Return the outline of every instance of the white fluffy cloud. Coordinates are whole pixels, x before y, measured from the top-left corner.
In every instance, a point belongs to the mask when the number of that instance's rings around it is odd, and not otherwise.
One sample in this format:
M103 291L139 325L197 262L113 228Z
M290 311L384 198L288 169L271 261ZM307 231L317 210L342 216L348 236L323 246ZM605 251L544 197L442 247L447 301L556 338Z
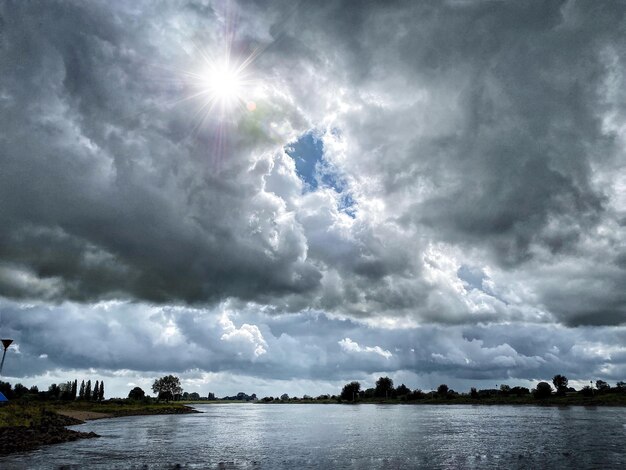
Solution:
M340 346L345 352L352 353L371 353L376 354L386 359L388 359L394 355L390 351L382 349L380 346L373 346L375 347L367 346L361 347L358 343L346 337L338 342Z
M222 340L244 348L251 347L253 356L256 357L266 354L267 350L266 351L267 344L257 326L244 323L240 328L237 328L224 311L218 322L222 327L224 332L220 338ZM240 350L237 354L241 354Z

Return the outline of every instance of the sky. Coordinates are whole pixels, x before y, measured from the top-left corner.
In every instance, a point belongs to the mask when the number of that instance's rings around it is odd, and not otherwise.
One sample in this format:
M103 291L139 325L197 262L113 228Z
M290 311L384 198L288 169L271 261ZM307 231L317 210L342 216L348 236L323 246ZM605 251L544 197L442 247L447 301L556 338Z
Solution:
M6 1L0 4L0 336L16 340L8 352L2 379L42 387L76 378L105 380L107 396L125 396L136 384L148 391L154 379L169 373L180 377L185 391L222 396L243 392L260 395L338 393L344 383L358 379L367 388L382 374L415 389L431 390L443 382L458 391L506 384L529 386L563 373L577 386L600 379L613 383L626 378L626 3L611 1L288 1Z

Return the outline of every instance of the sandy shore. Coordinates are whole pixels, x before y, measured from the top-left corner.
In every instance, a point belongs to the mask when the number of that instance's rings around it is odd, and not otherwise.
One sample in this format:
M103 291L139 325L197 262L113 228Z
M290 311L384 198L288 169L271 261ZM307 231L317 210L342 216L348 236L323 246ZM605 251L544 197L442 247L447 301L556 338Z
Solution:
M83 421L94 420L113 417L114 415L106 413L95 412L91 411L71 410L56 410L56 413L65 416L75 419Z

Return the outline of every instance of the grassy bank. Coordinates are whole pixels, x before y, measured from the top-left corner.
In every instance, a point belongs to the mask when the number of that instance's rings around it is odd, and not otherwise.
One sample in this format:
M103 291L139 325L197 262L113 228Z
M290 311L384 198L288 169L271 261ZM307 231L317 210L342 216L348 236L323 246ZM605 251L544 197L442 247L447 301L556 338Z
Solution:
M141 415L179 414L196 412L183 404L177 403L148 403L121 401L106 401L101 403L76 401L72 402L26 402L14 401L0 407L0 427L15 426L23 426L27 427L40 426L44 416L49 416L49 413L54 413L66 411L90 412L107 415L109 417L115 417Z
M182 403L178 402L162 403L150 403L136 402L121 400L112 400L99 403L77 401L66 403L55 404L55 410L65 410L86 411L106 414L115 417L142 415L183 414L192 413L196 413L196 411Z
M29 402L16 400L0 407L0 455L33 450L39 446L71 441L79 439L99 437L95 434L69 430L65 426L80 424L84 422L76 417L84 417L83 419L145 415L184 414L197 412L191 408L179 403L147 403L116 400L101 402Z

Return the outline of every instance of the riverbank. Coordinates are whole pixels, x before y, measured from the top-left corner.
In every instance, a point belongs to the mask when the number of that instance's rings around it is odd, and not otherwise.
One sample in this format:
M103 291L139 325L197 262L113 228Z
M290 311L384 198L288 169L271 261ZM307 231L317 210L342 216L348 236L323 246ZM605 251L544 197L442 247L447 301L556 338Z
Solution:
M81 424L88 420L130 416L199 413L186 405L167 403L139 403L116 401L99 403L88 402L56 403L27 403L13 402L0 407L0 455L5 455L33 450L41 446L84 439L100 437L92 432L88 433L66 429L66 427Z
M61 415L49 410L31 410L27 412L20 410L20 418L30 425L6 426L0 427L0 455L5 455L33 450L41 446L73 441L81 439L100 437L92 432L87 433L67 429L66 426L70 426L84 423L84 421ZM5 405L1 411L5 412L11 405Z
M554 396L543 398L536 398L531 395L521 396L500 396L477 398L462 395L447 397L427 397L409 400L402 398L389 399L381 398L368 398L351 401L336 399L309 400L297 399L267 401L262 399L255 403L266 404L374 404L399 405L467 405L488 406L509 405L532 406L590 406L613 407L626 407L626 394L608 394L589 397L579 395L563 396Z

